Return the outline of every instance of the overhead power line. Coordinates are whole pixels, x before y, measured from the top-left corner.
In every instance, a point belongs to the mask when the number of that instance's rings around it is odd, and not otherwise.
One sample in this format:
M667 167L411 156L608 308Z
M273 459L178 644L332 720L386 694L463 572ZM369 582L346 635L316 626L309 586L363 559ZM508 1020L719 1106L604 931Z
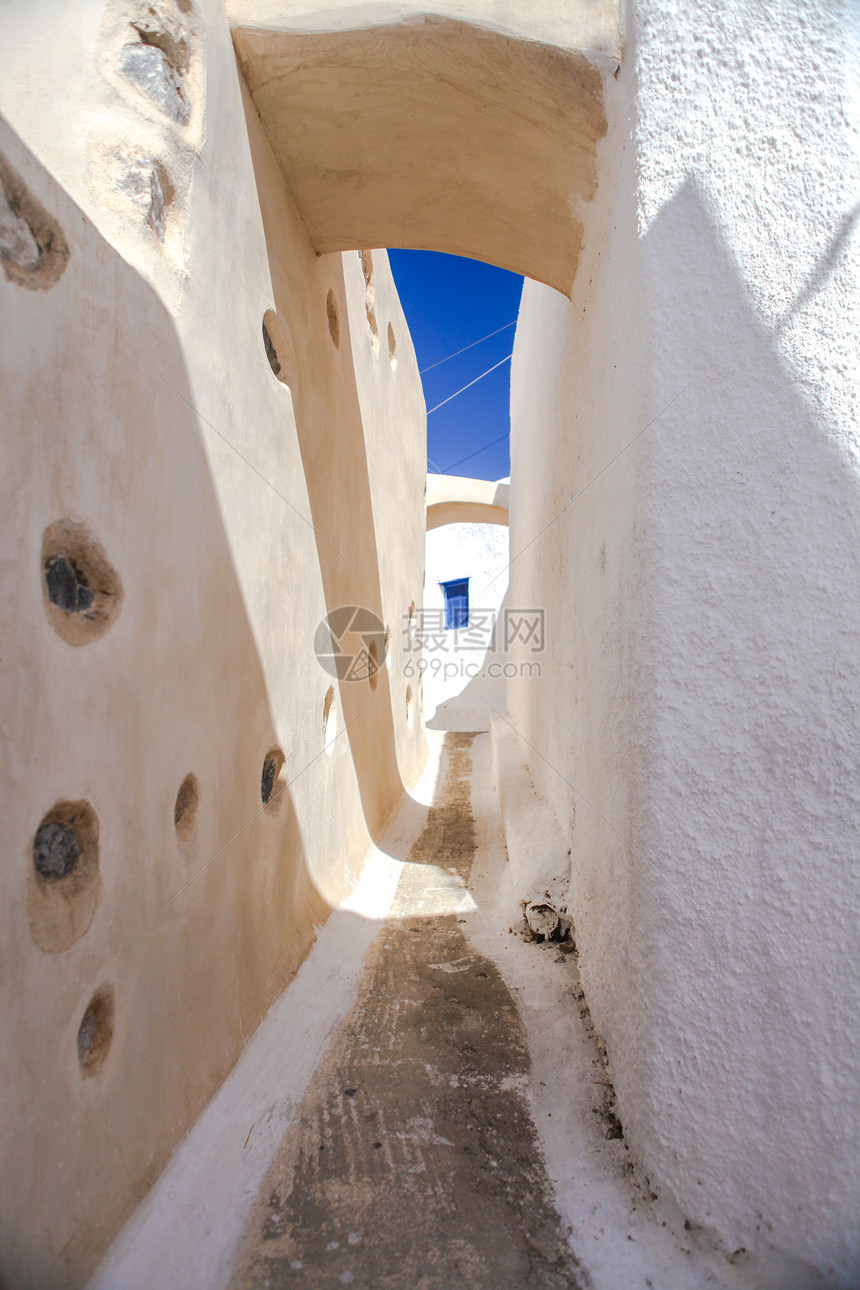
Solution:
M517 319L514 320L470 344L421 370L419 374L422 375L427 372L474 347L484 341L497 335L515 325Z
M513 357L511 353L475 378L466 385L432 408L428 410L428 416L449 402L508 361Z
M493 446L505 440L509 437L507 432L464 457L446 467L444 471L437 471L437 473L443 474L447 474L456 467L462 464L483 452Z

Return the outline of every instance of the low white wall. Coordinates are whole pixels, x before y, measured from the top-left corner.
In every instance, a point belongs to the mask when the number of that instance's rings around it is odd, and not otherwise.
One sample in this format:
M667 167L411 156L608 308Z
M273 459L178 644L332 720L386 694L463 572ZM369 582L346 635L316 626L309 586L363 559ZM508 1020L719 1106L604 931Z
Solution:
M617 79L607 79L608 137L601 150L601 190L587 217L584 256L570 304L543 287L525 286L512 373L511 595L544 597L547 607L547 663L541 681L513 681L508 703L538 790L553 800L573 846L572 899L584 984L596 1026L608 1043L625 1134L654 1189L740 1260L767 1250L775 1285L856 1284L860 1275L857 1030L860 1001L857 864L860 799L855 767L860 693L855 647L860 623L860 494L856 409L857 161L845 122L852 43L848 13L818 2L753 9L743 3L670 4L641 0L631 20L629 52Z

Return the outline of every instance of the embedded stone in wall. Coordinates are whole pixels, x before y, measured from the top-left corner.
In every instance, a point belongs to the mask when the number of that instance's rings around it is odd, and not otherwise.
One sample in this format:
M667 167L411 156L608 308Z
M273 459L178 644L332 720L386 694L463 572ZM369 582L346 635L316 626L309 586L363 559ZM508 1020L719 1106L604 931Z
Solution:
M366 312L371 341L371 348L374 355L378 355L380 346L379 343L378 328L374 308L367 307Z
M268 755L264 760L263 768L261 778L261 797L264 805L268 804L271 798L272 793L277 771L277 765L274 756Z
M332 341L336 348L339 347L340 341L339 311L336 297L334 291L330 289L327 294L326 303L326 311L329 331Z
M47 952L60 952L69 948L88 930L101 898L101 883L99 867L99 823L93 807L86 801L58 801L42 819L32 840L28 884L28 912L31 936L36 945Z
M81 852L80 845L75 830L68 825L53 821L41 825L35 837L33 849L35 867L38 874L45 879L60 879L72 872L78 862Z
M559 928L559 915L557 910L549 903L545 901L530 901L525 904L524 911L525 920L532 934L547 940L552 938Z
M195 840L200 793L198 781L194 773L189 773L183 780L177 793L174 805L174 825L178 842L182 850L190 850Z
M289 385L291 379L292 357L292 348L286 328L282 319L275 311L270 309L264 315L262 329L264 348L272 372L282 384Z
M48 527L43 536L41 559L44 602L49 622L60 637L71 645L80 646L99 638L108 630L119 614L124 594L118 574L109 561L102 546L83 524L67 519L58 521Z
M204 133L205 45L199 14L188 0L109 0L100 35L99 67L106 79L128 105L128 110L102 115L87 139L88 184L93 201L121 216L124 227L112 229L113 239L125 241L131 220L148 240L149 229L175 268L184 268L183 239L188 194L195 158Z
M264 320L262 328L265 352L273 373L276 377L280 377L281 369L281 364L269 331L265 321Z
M374 306L375 302L375 286L373 274L373 267L372 252L363 250L359 254L365 281L365 304L367 320L371 338L371 347L374 355L378 355L379 347L378 325L376 319Z
M145 220L160 242L164 242L167 228L169 209L174 197L173 186L163 165L151 158L140 157L134 159L118 179L118 187L141 211Z
M167 126L156 126L142 121L134 139L115 127L93 130L87 142L87 179L92 200L102 208L109 209L119 216L123 228L115 228L115 236L125 244L128 235L137 236L150 250L157 250L178 269L183 265L183 247L185 207L193 165L193 150L175 138L175 132Z
M45 566L45 583L50 602L67 614L85 613L91 609L94 599L94 592L86 583L84 577L73 563L62 554L47 560Z
M28 223L15 213L10 206L4 187L0 192L0 254L5 259L13 262L23 269L31 271L37 267L39 259L39 249Z
M270 812L276 812L286 790L286 765L285 756L282 749L278 747L274 747L267 753L263 763L260 786L261 798L264 808Z
M69 257L68 245L57 223L28 191L22 179L0 154L0 257L7 279L34 290L52 287L62 275Z
M171 120L183 127L188 125L191 115L191 102L184 78L189 66L189 50L187 38L176 35L164 26L146 25L142 22L132 22L131 26L138 35L138 41L124 44L120 56L120 67L125 76L135 83Z
M84 1078L90 1078L96 1075L105 1063L113 1038L115 1019L115 1005L113 988L109 985L104 985L96 992L88 1005L80 1024L77 1035L77 1052L81 1073Z

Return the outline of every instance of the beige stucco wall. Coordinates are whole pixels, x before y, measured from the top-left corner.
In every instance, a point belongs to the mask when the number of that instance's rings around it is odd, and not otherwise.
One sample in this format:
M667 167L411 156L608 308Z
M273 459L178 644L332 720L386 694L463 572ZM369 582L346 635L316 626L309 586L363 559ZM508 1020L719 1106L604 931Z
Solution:
M271 144L286 172L315 249L322 252L371 245L417 247L476 257L569 291L581 242L583 207L593 197L597 184L596 145L605 132L601 77L619 64L621 36L616 3L450 4L427 9L414 4L343 3L314 12L277 0L232 0L230 11L237 53Z
M341 730L351 714L356 722L326 753L322 713L331 679L313 657L314 630L324 613L359 588L391 629L421 589L423 561L424 410L414 357L383 253L373 260L378 317L396 333L396 368L368 345L364 279L357 254L317 257L252 113L247 122L230 34L220 5L140 7L98 3L6 5L0 16L0 152L68 244L60 278L40 290L0 275L4 457L2 554L4 784L0 1000L4 1199L0 1219L0 1266L7 1287L78 1285L294 972L328 911L354 881L371 837L423 763L422 723L409 725L384 671L374 693L366 682L335 698ZM114 620L100 638L74 646L56 633L43 592L43 531L63 518L83 524L118 575L124 597ZM98 819L98 890L85 915L46 929L33 875L33 840L42 818L58 801L87 801ZM124 45L139 42L130 20L156 25L166 15L190 50L180 82L191 110L177 123L121 70ZM78 1057L78 1027L98 992L114 1008L113 1033L103 1065L85 1074ZM190 771L200 788L195 826L182 838L173 823L177 790ZM270 308L280 314L279 348L288 385L275 378L264 351L261 320ZM282 786L266 809L261 802L262 761L278 746L285 755ZM160 235L148 218L153 173L169 199ZM342 577L322 555L328 541L358 569ZM339 309L340 345L333 345L325 307L330 290ZM317 468L347 442L342 471Z

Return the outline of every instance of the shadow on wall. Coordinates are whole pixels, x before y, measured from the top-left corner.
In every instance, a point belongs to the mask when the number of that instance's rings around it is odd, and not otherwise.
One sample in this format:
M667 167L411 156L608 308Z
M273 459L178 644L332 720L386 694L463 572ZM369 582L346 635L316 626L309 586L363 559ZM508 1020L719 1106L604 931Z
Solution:
M860 994L859 914L854 860L860 845L860 788L855 769L860 696L856 643L860 626L860 479L836 433L805 399L760 318L700 191L691 179L664 206L641 243L651 386L665 406L646 433L636 438L660 402L629 427L628 455L598 478L601 463L581 428L568 487L580 500L514 568L522 586L567 562L563 594L576 595L588 627L571 636L571 664L542 689L543 731L524 694L515 722L546 761L529 758L541 791L575 806L573 894L585 986L595 1023L608 1044L625 1131L655 1190L671 1193L693 1225L716 1228L741 1265L765 1242L786 1253L784 1284L817 1284L815 1268L837 1267L840 1285L857 1281L856 1140L860 1128L854 1035ZM646 612L626 628L636 654L629 694L617 693L626 640L618 634L633 568ZM639 502L621 543L614 533L613 490L621 470L634 471ZM589 301L611 330L614 302L604 270ZM597 406L594 428L611 422L613 390ZM572 321L566 356L574 373L581 335ZM578 390L573 376L565 417L573 422ZM552 723L576 702L577 723ZM580 319L583 300L575 293L571 319ZM554 765L580 790L569 795Z
M4 921L1 958L5 1133L0 1170L7 1181L0 1224L3 1284L52 1290L80 1284L117 1228L157 1175L173 1146L235 1062L248 1037L298 966L328 909L308 876L290 790L278 730L225 532L175 325L151 289L101 236L7 126L1 125L0 147L22 183L36 194L69 245L68 261L60 279L37 291L0 278L0 303L7 315L0 371L6 405L5 546L2 575L5 652L3 780L10 787L3 819L5 865L0 876ZM95 907L54 945L43 924L35 944L27 887L73 881L77 843L101 882ZM67 643L50 616L86 614L98 589L88 586L87 551L106 556L125 593L118 611L99 638ZM44 531L82 541L49 553L54 589L45 580ZM77 814L50 815L62 803L79 807Z
M738 1194L739 1173L727 1180L731 1207L753 1231L752 1194L784 1246L819 1264L855 1259L860 1239L848 1176L857 1177L853 1148L860 1126L857 1083L828 1074L857 1068L853 1031L860 1002L860 904L852 869L860 844L860 783L855 772L860 686L856 649L860 616L860 474L822 415L815 419L761 322L696 184L688 182L663 209L646 237L648 257L673 269L651 280L665 367L697 376L695 415L682 405L656 424L649 461L651 495L662 496L646 539L661 561L654 574L662 642L654 641L652 734L662 756L651 759L652 855L673 857L671 876L688 900L660 891L658 920L673 950L658 983L658 1024L647 1047L654 1080L668 1030L673 1048L689 1054L689 1035L695 1035L698 1063L688 1071L685 1109L664 1089L660 1171L694 1197L703 1160L744 1159L757 1185ZM741 996L726 1008L726 965ZM673 1123L683 1118L682 1141Z

